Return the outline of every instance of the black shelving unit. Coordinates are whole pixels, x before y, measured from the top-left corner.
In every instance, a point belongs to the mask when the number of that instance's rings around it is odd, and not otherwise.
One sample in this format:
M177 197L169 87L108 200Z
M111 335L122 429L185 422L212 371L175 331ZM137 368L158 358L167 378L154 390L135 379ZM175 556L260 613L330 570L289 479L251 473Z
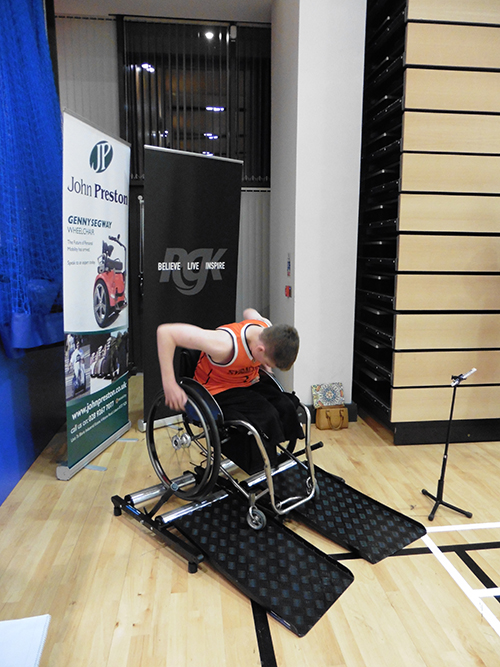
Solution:
M390 413L395 317L395 289L397 262L397 226L401 160L406 12L406 2L394 3L394 0L368 0L367 11L361 176L360 213L359 224L353 384L353 400L391 428Z

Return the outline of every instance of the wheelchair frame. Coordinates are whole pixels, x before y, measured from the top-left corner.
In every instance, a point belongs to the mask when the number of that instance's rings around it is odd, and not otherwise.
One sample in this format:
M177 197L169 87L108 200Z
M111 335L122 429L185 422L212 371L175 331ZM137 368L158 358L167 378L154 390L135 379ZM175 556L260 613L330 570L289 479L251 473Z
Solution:
M310 439L311 419L309 408L299 401L299 408L305 417L305 448L306 460L302 461L285 447L279 446L279 450L285 455L285 460L273 468L267 450L257 429L250 423L240 420L224 421L222 411L213 396L199 383L188 377L183 377L179 382L189 398L184 411L179 415L178 426L171 426L174 432L170 443L173 450L187 449L196 445L205 459L205 466L195 466L194 472L184 472L174 478L165 470L157 444L157 414L164 406L164 395L161 391L154 401L147 419L146 433L148 450L151 462L164 488L167 499L173 495L197 505L206 502L221 476L240 493L245 497L249 504L247 521L251 528L261 530L266 524L266 515L256 504L267 496L272 510L278 516L283 516L312 499L317 490ZM263 461L263 470L250 476L241 483L232 473L238 467L229 458L222 459L221 450L224 443L231 438L232 428L251 435L255 441ZM275 495L273 477L295 465L299 465L305 468L308 474L303 495L279 499ZM282 387L273 375L268 374L282 392Z

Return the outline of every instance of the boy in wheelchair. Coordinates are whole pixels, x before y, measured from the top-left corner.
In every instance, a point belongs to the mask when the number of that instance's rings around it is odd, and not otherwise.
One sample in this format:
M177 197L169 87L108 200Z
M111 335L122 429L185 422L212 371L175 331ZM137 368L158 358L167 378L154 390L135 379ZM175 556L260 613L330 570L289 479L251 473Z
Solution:
M258 374L261 367L268 371L275 367L285 371L291 368L298 354L299 338L296 329L288 325L273 325L254 309L249 308L244 311L243 321L221 326L215 330L206 330L190 324L176 323L159 325L157 333L158 352L166 406L182 412L188 398L175 377L174 356L177 347L201 351L193 378L204 386L215 398L223 413L225 420L243 420L253 425L260 433L273 465L276 463L276 445L285 442L293 442L304 435L297 413L298 400L296 396L282 391L278 384L266 374Z

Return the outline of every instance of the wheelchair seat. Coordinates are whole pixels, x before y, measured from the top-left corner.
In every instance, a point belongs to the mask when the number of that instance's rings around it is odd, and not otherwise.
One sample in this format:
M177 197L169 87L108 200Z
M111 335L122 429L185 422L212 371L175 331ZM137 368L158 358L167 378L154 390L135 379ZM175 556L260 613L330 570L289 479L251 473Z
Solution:
M109 257L105 257L105 269L109 271L113 270L116 271L121 272L123 269L123 263L118 259L113 259Z

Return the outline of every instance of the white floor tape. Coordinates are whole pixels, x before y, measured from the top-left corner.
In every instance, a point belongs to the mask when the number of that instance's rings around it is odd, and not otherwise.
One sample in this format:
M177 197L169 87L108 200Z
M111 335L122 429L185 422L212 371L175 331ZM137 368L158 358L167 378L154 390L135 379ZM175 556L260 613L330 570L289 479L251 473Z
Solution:
M500 528L500 522L492 522L494 523L470 524L464 524L449 526L435 526L427 527L427 533L436 532L451 532L471 530L494 529Z
M500 621L490 609L482 602L481 598L490 597L500 594L500 588L495 588L489 589L485 588L481 589L473 589L434 542L428 534L421 538L426 545L481 614L483 618L487 621L494 631L500 636ZM431 527L427 528L428 533L447 532L470 530L495 529L500 528L500 523L490 523L488 524L468 524L452 526Z

